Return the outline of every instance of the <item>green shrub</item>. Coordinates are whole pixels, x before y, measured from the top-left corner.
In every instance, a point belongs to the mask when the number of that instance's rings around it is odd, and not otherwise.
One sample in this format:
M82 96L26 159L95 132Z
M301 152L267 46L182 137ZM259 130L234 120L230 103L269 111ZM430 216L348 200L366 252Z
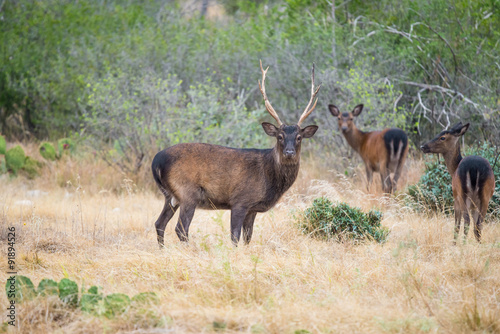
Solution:
M59 156L61 156L66 153L74 153L75 147L74 141L72 139L68 138L63 138L58 141L58 148Z
M15 289L15 301L18 302L31 299L36 296L34 285L31 280L27 277L20 275L16 275L14 284L10 279L7 279L6 286L6 291L8 300L14 300L12 293L12 287L16 288Z
M4 136L0 135L0 155L5 155L6 151L6 141Z
M13 173L15 175L17 175L18 170L22 168L24 166L25 162L25 155L24 151L21 146L17 145L6 152L5 157L7 169Z
M0 174L4 174L7 173L7 169L6 165L5 158L4 156L0 156Z
M37 291L38 295L43 296L53 295L57 295L59 294L58 283L55 281L51 279L42 279L39 284L38 287Z
M330 239L334 238L340 241L350 239L359 241L364 240L374 240L378 242L384 242L389 232L387 228L381 226L380 222L382 217L382 213L373 210L366 214L358 208L352 207L345 203L335 205L325 197L321 197L314 200L311 207L307 208L299 218L298 223L303 232L322 239Z
M111 318L117 315L124 313L130 305L130 299L127 295L120 293L115 293L105 297L104 300L105 313L104 314L107 318Z
M78 302L78 286L75 282L70 280L66 278L65 278L60 281L58 285L59 291L59 296L62 301L67 304L71 306L76 306Z
M57 157L56 151L54 147L51 143L47 142L44 142L40 145L39 150L39 151L43 158L50 161L55 161Z
M454 207L453 209L454 202L451 181L451 177L443 161L436 160L425 164L425 171L418 183L407 188L408 200L408 204L418 211L444 212L446 214L454 214ZM481 156L488 160L493 169L496 181L500 179L500 158L496 161L499 153L494 146L484 143L477 147L470 147L464 150L464 157L471 155L476 155ZM496 182L495 192L489 204L488 212L497 217L500 216L500 182Z
M132 297L131 302L135 304L153 304L158 305L160 301L159 300L158 296L153 292L142 292Z
M43 164L35 159L31 158L32 157L27 156L25 160L25 163L23 168L21 169L24 171L26 175L29 179L33 179L38 176L39 176L39 172Z

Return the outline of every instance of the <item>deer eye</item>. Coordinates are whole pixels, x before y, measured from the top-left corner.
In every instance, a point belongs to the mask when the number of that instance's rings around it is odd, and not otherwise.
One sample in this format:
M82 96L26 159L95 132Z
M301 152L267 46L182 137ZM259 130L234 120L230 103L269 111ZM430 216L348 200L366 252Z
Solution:
M446 140L446 137L442 136L444 137L440 137L441 142L442 141Z
M281 142L284 138L283 135L279 134L281 135L278 135L278 138Z
M302 136L297 136L297 141L300 142L302 138L300 137Z

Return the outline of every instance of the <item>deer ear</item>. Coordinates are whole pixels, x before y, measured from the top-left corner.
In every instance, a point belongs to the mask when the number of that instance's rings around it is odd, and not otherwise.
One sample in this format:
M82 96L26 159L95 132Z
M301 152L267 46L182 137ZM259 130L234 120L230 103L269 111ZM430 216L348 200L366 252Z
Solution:
M470 123L468 123L457 129L454 133L453 131L453 135L459 137L465 134L467 131L470 125Z
M355 108L354 108L352 112L353 116L357 117L362 112L364 105L362 104L357 105Z
M338 108L334 105L333 104L329 104L328 107L331 114L336 117L339 116L340 112Z
M306 127L302 129L301 128L301 133L304 139L305 138L309 138L313 137L313 136L316 132L318 130L318 126L314 125L310 125Z
M261 125L268 136L277 137L279 130L276 126L270 123L264 122Z

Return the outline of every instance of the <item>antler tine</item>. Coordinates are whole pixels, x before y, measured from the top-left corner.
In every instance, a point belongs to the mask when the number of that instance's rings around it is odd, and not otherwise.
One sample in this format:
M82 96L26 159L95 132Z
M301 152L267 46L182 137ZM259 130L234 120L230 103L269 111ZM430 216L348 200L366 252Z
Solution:
M265 90L265 79L267 71L269 68L268 66L265 71L262 66L262 62L260 59L260 67L262 74L262 86L260 81L258 81L259 85L259 88L263 96L265 103L266 109L277 122L279 127L283 124L278 115L274 109L271 105L267 97Z
M317 98L315 101L311 108L311 106L321 86L321 83L315 90L315 71L314 73L315 68L315 64L313 63L311 78L312 82L311 89L311 98L308 104L300 118L297 124L297 125L301 126L300 125L312 112L315 108L317 103Z

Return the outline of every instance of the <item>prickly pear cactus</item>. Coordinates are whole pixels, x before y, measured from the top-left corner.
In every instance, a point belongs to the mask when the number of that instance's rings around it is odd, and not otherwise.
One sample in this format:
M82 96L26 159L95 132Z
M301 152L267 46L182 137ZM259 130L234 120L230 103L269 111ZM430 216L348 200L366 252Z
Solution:
M58 295L59 291L57 282L51 279L42 279L39 284L38 287L37 291L38 295L42 296L57 295Z
M5 157L7 169L13 173L15 175L17 175L18 170L20 169L24 166L26 157L24 151L21 146L17 145L6 152Z
M58 148L59 156L62 156L63 154L70 153L74 153L75 147L74 141L69 138L63 138L58 141Z
M142 292L132 297L131 302L135 304L153 304L158 305L160 301L159 300L158 296L153 292Z
M99 314L104 312L104 308L101 302L103 300L102 293L99 293L98 287L94 286L89 288L87 293L82 294L80 301L80 306L81 310L90 313L94 313ZM102 312L101 311L101 307L103 308Z
M4 136L0 135L0 153L1 155L5 155L6 151L6 141Z
M76 306L78 302L78 287L76 283L66 278L64 278L58 283L59 295L60 299L67 304L72 306Z
M115 293L110 295L109 295L104 298L105 313L104 314L107 318L111 318L117 315L124 313L130 305L130 299L127 295L120 293Z
M28 156L27 156L25 160L25 164L23 168L22 169L25 173L29 179L33 179L38 176L39 176L39 172L42 166L43 166L42 163Z
M40 145L39 150L39 151L43 158L47 160L52 161L56 160L57 156L56 151L54 147L51 143L47 142L44 142Z
M27 277L20 275L15 276L7 277L6 288L7 297L9 301L15 300L15 302L20 302L26 300L32 299L36 295L34 285L31 280Z

